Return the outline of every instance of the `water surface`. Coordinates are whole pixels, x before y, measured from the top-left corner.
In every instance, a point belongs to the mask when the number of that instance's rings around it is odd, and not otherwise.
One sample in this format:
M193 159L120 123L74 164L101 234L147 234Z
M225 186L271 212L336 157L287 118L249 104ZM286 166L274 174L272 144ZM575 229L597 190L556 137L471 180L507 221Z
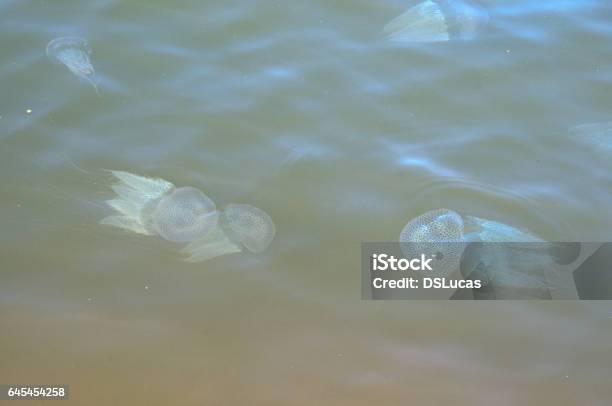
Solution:
M612 189L611 160L571 138L569 129L579 124L612 121L611 4L605 1L482 1L491 15L487 27L473 40L435 44L389 44L380 30L413 3L398 1L186 1L172 5L162 1L7 1L1 2L0 125L0 383L71 384L71 403L92 405L243 404L269 405L404 404L608 404L611 397L612 323L605 308L598 312L577 303L360 302L360 242L396 240L405 222L427 211L443 207L514 226L550 240L610 241ZM264 254L223 256L201 264L184 263L169 242L100 227L111 181L102 168L128 171L201 189L220 206L234 202L262 207L276 223L276 239ZM62 35L88 39L100 94L45 57L45 44Z

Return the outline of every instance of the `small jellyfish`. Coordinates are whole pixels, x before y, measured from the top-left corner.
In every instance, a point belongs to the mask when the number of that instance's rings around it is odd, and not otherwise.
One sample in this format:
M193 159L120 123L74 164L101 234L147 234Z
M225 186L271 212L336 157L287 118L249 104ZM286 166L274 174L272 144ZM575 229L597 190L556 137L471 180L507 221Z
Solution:
M99 96L98 88L95 79L95 71L89 57L92 52L91 48L86 40L78 37L62 37L51 40L46 47L46 54L53 62L62 64L68 68L73 74L85 80L91 84Z
M275 226L269 215L262 210L252 206L244 204L228 204L221 214L220 221L221 226L231 240L242 245L248 250L254 253L260 253L266 250L274 238L275 232Z
M122 171L110 171L113 176L119 181L110 187L117 194L116 198L106 201L107 205L114 209L118 213L108 216L101 220L101 224L108 225L120 228L143 235L153 235L157 234L151 223L150 213L152 212L152 207L164 195L174 188L173 184L162 179L156 178L149 178Z
M118 181L111 187L117 196L105 203L117 212L102 219L100 223L143 235L158 236L170 242L188 243L180 252L188 256L184 259L189 262L199 262L223 255L241 252L243 245L247 250L257 253L264 251L273 239L274 233L274 226L269 216L259 209L247 205L231 204L221 213L217 212L215 203L201 191L193 187L176 187L170 182L157 178L149 178L121 171L109 171Z
M465 247L463 236L464 225L463 220L459 214L451 210L445 209L439 209L424 213L408 222L401 231L399 238L401 250L408 257L423 254L429 257L435 257L434 271L443 274L447 274L458 268L462 253Z
M474 38L486 24L489 19L488 12L481 6L472 1L466 0L426 0L410 8L402 14L391 21L383 28L383 32L391 42L443 42L456 39L467 40Z
M214 202L198 189L191 187L181 187L164 196L157 204L151 215L155 229L160 236L170 241L183 242L196 240L201 238L211 231L217 225L218 215Z

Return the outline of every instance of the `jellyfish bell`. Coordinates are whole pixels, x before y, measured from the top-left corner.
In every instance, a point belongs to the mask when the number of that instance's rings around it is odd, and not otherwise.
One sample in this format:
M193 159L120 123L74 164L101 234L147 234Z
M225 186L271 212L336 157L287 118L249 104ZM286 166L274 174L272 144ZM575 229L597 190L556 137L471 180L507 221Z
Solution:
M99 94L95 78L95 70L90 61L90 56L92 52L90 45L86 40L78 37L61 37L52 40L47 44L46 51L47 56L54 62L64 65L72 73L90 83L94 88L97 94Z
M207 235L217 225L218 215L214 202L201 191L193 187L180 187L172 191L161 198L151 213L152 223L157 233L163 238L170 241L181 242L185 242L197 240Z
M221 226L231 241L240 244L253 253L260 253L266 250L274 238L275 232L275 225L269 215L259 208L245 204L228 204L221 213L220 222Z
M471 0L427 0L411 7L402 14L392 20L383 28L383 32L391 42L443 42L456 39L467 40L474 38L488 22L489 18L487 11L481 6Z
M457 269L465 246L463 238L464 225L462 217L454 211L446 209L437 209L425 213L409 221L402 230L399 237L400 247L404 255L408 257L423 254L427 256L436 258L434 265L434 271L441 274L448 274Z
M61 37L52 40L47 44L46 51L47 56L53 61L64 65L73 73L77 75L91 75L95 73L94 69L89 60L92 51L88 42L84 39L76 37Z
M460 215L453 211L446 209L439 209L427 212L413 219L405 225L400 235L400 241L420 242L455 241L461 241L463 230L463 221Z

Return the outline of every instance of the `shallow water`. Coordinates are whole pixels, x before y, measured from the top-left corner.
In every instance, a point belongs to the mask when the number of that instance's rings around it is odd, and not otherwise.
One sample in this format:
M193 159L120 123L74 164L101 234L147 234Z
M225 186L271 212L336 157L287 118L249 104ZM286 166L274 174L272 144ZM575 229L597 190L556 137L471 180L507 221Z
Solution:
M612 311L576 303L525 303L367 302L360 301L360 242L396 240L405 222L431 209L446 208L522 228L548 240L610 241L612 189L609 157L572 138L569 129L579 124L612 121L610 46L612 5L604 1L483 1L491 16L487 28L472 41L402 45L386 43L380 29L410 4L397 0L371 2L187 1L175 6L161 1L5 1L1 3L0 190L0 384L70 384L72 404L102 405L233 404L440 404L610 404ZM103 205L113 181L102 168L124 170L201 189L220 206L234 202L259 206L275 220L276 238L266 253L225 256L200 264L182 263L174 245L154 238L128 234L96 224L109 212ZM79 36L89 40L100 94L45 57L45 44L59 36Z

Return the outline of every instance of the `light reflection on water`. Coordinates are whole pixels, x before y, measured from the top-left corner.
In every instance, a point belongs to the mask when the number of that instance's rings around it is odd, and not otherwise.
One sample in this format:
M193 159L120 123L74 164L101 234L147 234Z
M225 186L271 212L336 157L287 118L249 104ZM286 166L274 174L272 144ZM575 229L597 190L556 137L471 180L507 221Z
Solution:
M610 121L609 5L602 1L483 1L492 18L480 36L469 42L396 46L385 42L381 27L408 7L404 1L283 3L275 1L225 2L123 2L98 0L81 4L66 1L1 3L0 130L1 249L0 312L2 321L0 383L70 383L75 404L110 404L121 395L126 404L308 404L437 403L451 400L455 404L604 404L609 398L610 311L574 303L400 303L371 303L359 301L359 243L395 239L406 221L429 210L445 207L524 228L548 239L610 240L611 184L608 159L572 137L570 128L580 124ZM261 207L275 220L277 239L262 256L236 255L196 265L181 263L172 247L157 239L135 237L98 227L110 179L101 174L101 168L126 170L197 187L215 196L221 206L234 201ZM45 58L44 46L52 37L82 35L90 42L101 97Z

